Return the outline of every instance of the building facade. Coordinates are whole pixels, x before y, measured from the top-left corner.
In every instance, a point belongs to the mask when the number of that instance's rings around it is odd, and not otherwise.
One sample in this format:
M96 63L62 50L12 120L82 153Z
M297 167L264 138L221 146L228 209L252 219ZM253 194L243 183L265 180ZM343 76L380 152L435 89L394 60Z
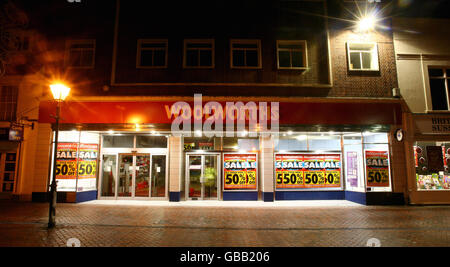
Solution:
M409 108L404 117L408 126L405 142L408 172L407 180L410 203L417 204L450 204L450 183L448 171L448 162L450 150L448 152L449 132L448 100L450 55L448 48L450 44L449 31L444 25L449 23L449 19L413 18L395 18L393 22L394 30L394 40L396 51L397 68L400 91Z
M46 200L51 174L56 173L60 201L77 202L95 199L162 199L172 201L211 200L236 200L271 201L317 199L345 199L364 204L403 204L408 195L406 189L405 144L393 137L396 131L405 127L404 106L394 93L398 85L392 31L386 30L359 33L347 23L327 18L351 16L340 5L340 1L275 1L262 5L256 1L203 1L178 3L175 9L170 1L153 3L151 8L127 0L110 3L59 3L57 17L36 22L33 27L44 29L38 57L43 61L40 72L48 81L60 78L72 88L70 98L62 104L60 134L57 154L52 156L55 104L50 99L48 84L35 83L32 90L39 94L38 122L27 142L32 143L33 166L18 178L24 186L15 193L38 202ZM53 170L51 161L56 155L57 168ZM185 119L183 124L173 126L180 119ZM87 18L74 23L82 14ZM354 3L342 3L350 8Z

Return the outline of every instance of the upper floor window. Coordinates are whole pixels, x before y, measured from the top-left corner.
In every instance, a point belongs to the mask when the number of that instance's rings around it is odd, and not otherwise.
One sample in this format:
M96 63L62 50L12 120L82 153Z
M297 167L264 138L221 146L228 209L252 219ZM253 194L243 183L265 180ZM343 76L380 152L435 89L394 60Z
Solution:
M278 40L277 45L278 69L307 69L307 54L306 41L302 40Z
M230 43L231 50L230 55L231 53L230 61L231 59L231 68L261 68L261 40L242 40L232 39Z
M0 86L0 121L15 121L16 119L17 100L18 94L18 88L15 86Z
M137 60L137 68L167 68L168 48L168 39L138 39Z
M428 70L430 90L431 93L432 107L433 110L449 110L449 92L450 68L440 67L430 67Z
M77 68L93 68L95 63L95 54L96 44L95 40L71 40L67 42L66 49L66 65L70 67Z
M184 55L183 68L214 68L214 39L188 39L184 41Z
M377 45L378 44L374 43L349 42L347 44L348 62L349 70L360 71L379 71L378 53L377 49Z

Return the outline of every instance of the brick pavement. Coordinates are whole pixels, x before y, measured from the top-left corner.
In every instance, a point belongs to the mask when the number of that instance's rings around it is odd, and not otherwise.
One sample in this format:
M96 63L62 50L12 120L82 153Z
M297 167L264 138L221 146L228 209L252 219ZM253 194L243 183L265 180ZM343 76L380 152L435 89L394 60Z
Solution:
M234 247L273 246L365 246L369 238L378 238L383 246L450 246L450 206L388 206L368 207L364 206L300 207L283 206L279 207L260 205L256 207L241 207L211 206L201 207L176 205L154 206L125 206L70 204L57 204L57 228L50 230L46 229L48 205L40 203L26 203L0 202L0 246L65 246L68 238L78 238L83 246L172 246L207 247L211 246Z

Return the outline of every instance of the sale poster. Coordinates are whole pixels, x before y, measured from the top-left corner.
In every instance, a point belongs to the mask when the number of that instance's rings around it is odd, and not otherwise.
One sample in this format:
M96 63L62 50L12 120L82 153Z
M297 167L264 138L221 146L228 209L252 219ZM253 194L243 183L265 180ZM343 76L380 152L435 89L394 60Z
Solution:
M75 191L76 186L77 170L77 155L78 143L58 143L57 147L56 164L55 172L57 184L58 185L57 190L62 191Z
M224 154L224 190L257 190L257 154Z
M98 150L98 144L80 144L79 148L78 157L78 172L77 191L87 191L96 189L97 166Z
M293 189L316 188L337 188L341 187L341 154L277 154L275 157L275 164L276 186L277 189Z
M365 150L366 170L366 179L367 187L388 187L390 183L389 158L388 151L373 151Z

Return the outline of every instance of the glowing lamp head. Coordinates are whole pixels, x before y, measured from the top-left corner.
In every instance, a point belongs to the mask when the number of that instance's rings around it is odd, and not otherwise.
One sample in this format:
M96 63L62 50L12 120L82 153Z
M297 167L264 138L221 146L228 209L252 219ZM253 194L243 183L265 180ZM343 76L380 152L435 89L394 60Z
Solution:
M58 83L59 84L54 84L50 85L51 91L53 95L54 100L59 101L64 101L67 97L68 96L71 89L68 87L62 84Z
M373 15L369 15L360 19L357 26L358 26L358 31L361 32L365 32L373 30L375 28L376 20L374 16Z

